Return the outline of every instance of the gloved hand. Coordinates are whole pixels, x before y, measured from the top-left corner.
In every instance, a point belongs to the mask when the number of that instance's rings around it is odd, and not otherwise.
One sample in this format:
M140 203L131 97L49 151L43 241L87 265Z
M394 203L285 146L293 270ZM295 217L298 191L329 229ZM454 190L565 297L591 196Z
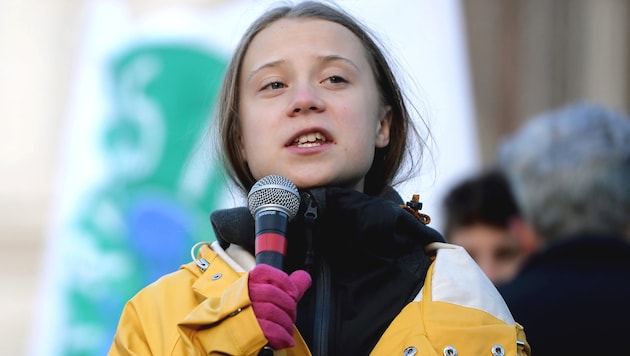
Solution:
M312 281L311 277L306 271L298 270L289 275L281 270L265 264L260 264L250 271L248 283L249 294L253 310L260 326L271 347L279 349L295 346L293 335L294 324L296 320L297 303L302 297L304 293L310 286Z

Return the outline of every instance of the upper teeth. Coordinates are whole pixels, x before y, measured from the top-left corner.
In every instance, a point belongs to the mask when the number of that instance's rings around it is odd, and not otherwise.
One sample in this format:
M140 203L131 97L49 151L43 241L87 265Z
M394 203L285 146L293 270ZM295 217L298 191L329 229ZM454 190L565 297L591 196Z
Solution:
M311 133L303 135L297 138L296 138L295 142L299 144L301 144L309 142L314 142L318 140L322 141L326 141L326 139L324 135L319 132L313 132L315 133Z

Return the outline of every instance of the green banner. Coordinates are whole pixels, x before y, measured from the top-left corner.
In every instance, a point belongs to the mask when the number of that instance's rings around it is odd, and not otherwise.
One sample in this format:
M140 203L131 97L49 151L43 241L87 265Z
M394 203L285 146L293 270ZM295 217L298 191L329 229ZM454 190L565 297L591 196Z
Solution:
M208 134L214 102L227 64L224 58L205 48L181 43L136 44L115 56L105 74L107 85L106 110L100 143L102 158L106 163L106 175L100 184L84 195L65 236L64 246L78 246L83 259L91 262L70 267L62 298L65 311L60 355L105 355L109 349L118 320L125 302L143 287L190 260L190 249L196 242L214 240L209 221L209 213L219 206L225 189L223 171L214 166Z

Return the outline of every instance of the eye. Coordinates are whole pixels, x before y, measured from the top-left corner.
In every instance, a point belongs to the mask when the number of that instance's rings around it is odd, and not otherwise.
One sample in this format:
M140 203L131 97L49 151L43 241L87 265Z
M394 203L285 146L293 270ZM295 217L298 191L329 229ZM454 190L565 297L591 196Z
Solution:
M260 89L263 90L267 89L276 90L281 89L286 87L287 86L283 83L278 81L275 81L265 85Z
M333 84L346 83L347 83L347 80L340 76L334 75L325 79L324 82L329 82Z

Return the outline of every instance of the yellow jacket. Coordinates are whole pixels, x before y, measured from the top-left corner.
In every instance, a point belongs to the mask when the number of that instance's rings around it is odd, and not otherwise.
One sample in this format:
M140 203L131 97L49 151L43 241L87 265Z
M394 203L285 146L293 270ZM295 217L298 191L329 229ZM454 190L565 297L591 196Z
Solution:
M125 355L257 355L267 342L250 307L247 284L247 272L255 263L253 257L243 250L224 251L216 242L210 246L203 245L199 253L200 259L183 266L177 271L162 278L142 290L127 303L123 311L109 354L110 356ZM485 275L461 247L443 243L432 243L427 247L437 254L427 274L424 286L415 299L404 308L389 326L373 350L372 355L530 355L530 349L522 327L514 321L502 298ZM275 355L312 355L296 328L295 333L296 347L277 351ZM204 272L197 266L200 260L209 264Z

